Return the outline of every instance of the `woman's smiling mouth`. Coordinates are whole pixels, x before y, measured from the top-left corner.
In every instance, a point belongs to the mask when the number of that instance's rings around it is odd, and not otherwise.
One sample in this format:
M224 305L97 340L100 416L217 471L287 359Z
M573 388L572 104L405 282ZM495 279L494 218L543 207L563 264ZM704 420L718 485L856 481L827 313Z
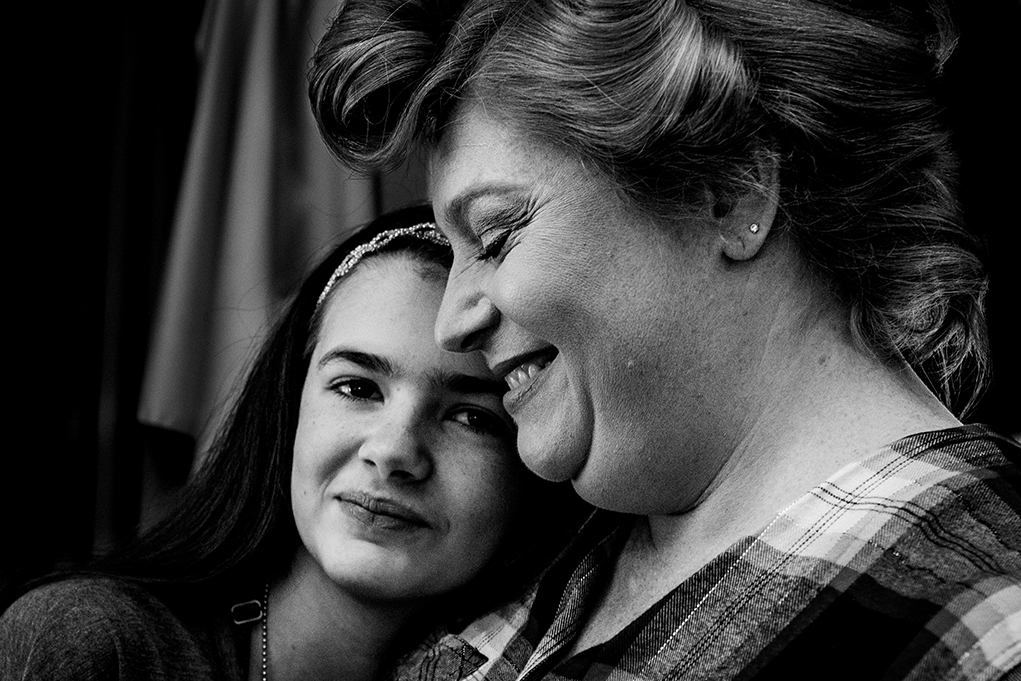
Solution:
M512 370L505 378L506 383L511 390L515 390L532 381L538 373L544 369L553 359L553 357L542 357L525 363Z
M504 404L508 411L512 411L512 406L519 406L524 397L544 371L555 359L558 353L556 348L551 347L539 353L533 354L505 374L504 378L510 391L504 395Z

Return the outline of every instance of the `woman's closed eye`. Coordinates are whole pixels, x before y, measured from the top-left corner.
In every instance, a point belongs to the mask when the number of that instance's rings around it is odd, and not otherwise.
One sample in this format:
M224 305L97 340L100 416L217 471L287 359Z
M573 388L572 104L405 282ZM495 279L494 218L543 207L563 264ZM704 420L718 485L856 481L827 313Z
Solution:
M487 260L492 260L498 258L503 252L505 246L511 234L512 229L504 229L500 230L489 230L495 233L490 240L484 241L480 255L480 259Z
M486 214L479 220L479 229L478 233L481 244L479 258L483 260L502 260L515 245L517 239L511 239L529 222L530 214L526 206L522 205Z
M357 401L380 401L383 397L379 387L372 381L364 378L352 377L347 377L333 382L330 386L331 390L344 398Z

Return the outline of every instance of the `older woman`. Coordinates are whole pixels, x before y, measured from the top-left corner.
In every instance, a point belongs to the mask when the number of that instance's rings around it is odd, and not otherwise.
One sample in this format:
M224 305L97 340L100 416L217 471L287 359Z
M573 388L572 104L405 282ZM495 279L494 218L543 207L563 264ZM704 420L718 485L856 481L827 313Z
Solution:
M518 449L528 467L549 480L570 480L584 500L631 518L597 513L563 561L546 576L527 620L488 671L496 678L874 678L998 678L1021 661L1021 509L1016 445L981 426L963 426L956 416L973 403L987 372L983 300L986 284L978 239L960 223L954 193L955 162L938 100L941 69L954 50L954 29L946 3L860 3L801 0L471 0L462 3L356 0L343 4L311 67L310 94L321 132L341 159L364 168L393 165L421 146L428 155L438 225L456 254L436 331L443 348L482 351L491 369L510 385L503 402L518 426Z

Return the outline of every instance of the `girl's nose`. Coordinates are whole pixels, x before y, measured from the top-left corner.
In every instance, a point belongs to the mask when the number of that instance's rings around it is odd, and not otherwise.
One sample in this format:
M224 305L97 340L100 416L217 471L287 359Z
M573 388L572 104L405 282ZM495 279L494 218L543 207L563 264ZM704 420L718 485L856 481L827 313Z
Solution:
M366 436L359 449L359 459L375 469L378 476L395 481L413 482L424 480L432 473L432 461L420 425L414 421L414 417L404 417L398 420L390 420L380 424L373 432Z
M468 352L480 349L484 339L490 330L498 323L500 316L499 311L485 294L479 284L478 277L466 272L453 269L450 274L437 318L435 329L436 343L444 350L456 352Z

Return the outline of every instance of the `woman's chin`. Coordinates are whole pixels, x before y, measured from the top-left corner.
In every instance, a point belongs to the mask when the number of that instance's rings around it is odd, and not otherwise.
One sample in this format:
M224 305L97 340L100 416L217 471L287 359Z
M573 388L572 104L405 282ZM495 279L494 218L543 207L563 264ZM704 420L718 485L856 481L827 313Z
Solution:
M588 456L589 448L588 442L581 442L580 438L565 436L564 431L550 433L550 429L519 428L517 441L519 454L525 466L539 477L552 482L561 482L573 479L578 475L584 466Z

